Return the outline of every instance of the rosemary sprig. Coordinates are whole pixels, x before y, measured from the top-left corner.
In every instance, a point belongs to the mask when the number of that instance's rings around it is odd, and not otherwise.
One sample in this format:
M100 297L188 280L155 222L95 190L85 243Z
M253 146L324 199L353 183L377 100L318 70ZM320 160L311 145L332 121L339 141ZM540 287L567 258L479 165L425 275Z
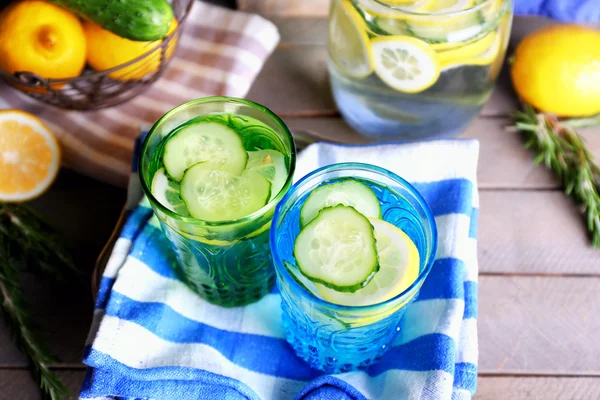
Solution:
M22 271L41 272L50 276L61 277L65 276L60 266L75 270L73 262L60 242L56 233L43 219L27 206L21 205L0 203L0 297L1 305L14 341L19 348L30 360L32 373L47 399L58 400L68 398L69 392L57 375L49 369L49 365L55 361L40 339L31 321L20 283L19 276Z
M598 126L600 125L600 114L597 114L589 117L577 118L572 118L561 121L561 123L573 129L585 127Z
M593 247L600 247L600 169L594 162L593 155L588 151L582 138L571 127L576 126L589 126L594 117L585 120L585 124L577 125L576 120L569 120L568 125L558 121L553 115L545 114L537 114L531 106L525 106L524 111L515 113L515 126L525 134L527 139L525 146L536 152L535 163L543 163L556 174L567 194L571 196L587 216L587 227L591 237Z
M66 271L76 272L75 266L68 252L62 243L60 237L53 226L48 223L32 208L23 204L0 203L0 235L4 234L10 237L15 251L20 250L26 258L24 265L31 272L41 272L59 279L63 278Z

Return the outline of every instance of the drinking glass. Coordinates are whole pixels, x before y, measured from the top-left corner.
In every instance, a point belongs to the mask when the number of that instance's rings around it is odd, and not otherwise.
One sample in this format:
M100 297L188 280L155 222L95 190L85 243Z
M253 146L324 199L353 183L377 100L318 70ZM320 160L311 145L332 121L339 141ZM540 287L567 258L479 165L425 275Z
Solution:
M376 362L391 346L400 328L400 322L409 305L416 297L433 264L437 247L437 230L434 218L425 201L413 186L392 172L372 165L359 163L342 163L324 167L309 174L294 185L276 208L271 236L271 247L278 279L277 283L282 297L282 317L287 339L298 355L313 367L329 373L343 372L358 368L364 368ZM404 231L416 245L420 256L418 277L408 288L394 297L382 303L364 306L344 306L327 302L313 293L296 277L290 272L290 266L297 266L293 253L295 239L301 229L299 219L300 210L309 193L320 185L334 182L345 177L357 178L371 187L380 202L383 219Z
M328 41L330 82L335 101L346 122L359 133L370 139L383 142L416 140L457 135L464 130L478 114L489 97L502 67L510 35L513 13L511 0L457 0L453 2L433 0L332 0L329 18L329 37Z
M188 102L168 112L152 127L144 142L139 161L139 173L143 190L149 201L165 235L168 239L177 259L177 271L183 281L193 290L210 302L227 307L243 305L258 300L272 289L275 282L275 274L269 247L269 232L275 206L291 186L295 166L296 156L294 141L284 122L267 108L247 100L224 97L209 97ZM229 221L206 221L180 215L167 208L156 199L151 190L153 176L161 166L160 153L166 137L175 129L195 118L206 115L219 113L232 114L241 118L250 117L263 123L270 129L253 129L249 137L243 137L247 150L273 148L284 154L288 173L287 179L281 191L262 208L242 218Z

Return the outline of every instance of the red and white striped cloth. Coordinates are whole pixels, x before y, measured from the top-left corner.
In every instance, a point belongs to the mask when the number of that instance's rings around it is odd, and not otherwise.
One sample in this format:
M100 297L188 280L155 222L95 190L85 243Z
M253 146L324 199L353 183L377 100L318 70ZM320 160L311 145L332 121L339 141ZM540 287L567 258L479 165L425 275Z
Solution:
M16 108L30 112L42 119L56 134L62 143L63 153L63 164L84 174L121 186L126 186L129 177L134 140L139 133L139 125L152 124L170 109L189 100L214 95L244 97L267 59L279 41L279 33L273 24L259 16L226 9L197 1L188 18L176 55L162 77L147 91L123 105L99 111L87 112L62 110L37 102L9 86L0 83L0 108Z

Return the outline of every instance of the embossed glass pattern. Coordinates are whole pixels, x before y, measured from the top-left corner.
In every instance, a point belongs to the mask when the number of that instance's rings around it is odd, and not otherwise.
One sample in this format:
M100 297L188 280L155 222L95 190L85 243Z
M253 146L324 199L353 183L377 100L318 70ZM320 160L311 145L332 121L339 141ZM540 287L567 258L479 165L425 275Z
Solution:
M274 218L274 224L271 234L271 246L282 299L283 322L287 339L298 355L315 368L331 373L343 372L366 367L376 362L391 346L400 329L400 322L409 305L418 295L419 290L432 266L437 247L437 231L434 219L429 208L419 193L407 182L391 172L371 165L358 163L344 163L324 167L308 175L293 186L277 207ZM343 177L359 178L373 189L381 204L383 219L402 229L414 242L420 254L419 276L409 288L388 301L374 305L355 307L332 304L314 295L301 286L290 274L284 266L284 262L295 264L293 253L294 241L300 230L299 215L303 203L310 192L323 183L329 183Z
M175 108L160 119L151 129L144 143L139 162L139 173L145 195L147 196L178 261L176 267L181 278L191 289L210 302L229 307L243 305L257 300L269 292L275 283L275 274L269 247L269 231L275 207L290 187L295 165L295 149L293 139L286 125L267 108L246 100L224 97L212 97L192 101ZM215 113L223 113L254 118L267 125L278 136L279 148L285 156L288 168L288 179L279 194L260 210L237 220L212 222L181 216L164 207L152 194L150 188L153 177L158 168L155 155L164 142L164 138L177 127L197 117ZM260 130L255 130L251 138L243 138L253 145L248 149L259 150L270 138L260 136Z

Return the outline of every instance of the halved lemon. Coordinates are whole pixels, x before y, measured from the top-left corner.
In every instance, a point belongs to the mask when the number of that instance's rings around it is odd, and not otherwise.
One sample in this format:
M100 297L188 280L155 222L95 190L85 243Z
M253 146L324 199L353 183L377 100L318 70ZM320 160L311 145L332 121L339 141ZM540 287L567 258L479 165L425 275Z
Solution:
M492 64L498 57L498 55L502 48L502 36L492 32L479 41L454 50L439 53L439 57L442 70L446 70L465 65L480 65L480 66Z
M419 274L420 259L418 250L413 242L405 232L388 222L378 219L368 218L374 228L376 243L380 264L380 268L371 281L363 288L353 293L340 292L326 287L320 284L315 285L321 295L326 301L337 304L349 306L364 306L384 302L396 296L408 288L417 278Z
M440 65L435 51L424 41L408 36L387 36L373 39L371 45L376 73L387 85L396 90L407 93L418 93L432 86L437 80L440 74Z
M329 25L329 53L332 60L341 72L348 76L355 78L362 78L371 74L373 70L371 50L369 44L369 38L367 34L367 27L365 22L361 16L349 0L334 0Z
M27 201L40 195L51 185L58 172L60 164L60 149L54 134L34 115L18 110L2 110L0 114L0 201L13 202Z

